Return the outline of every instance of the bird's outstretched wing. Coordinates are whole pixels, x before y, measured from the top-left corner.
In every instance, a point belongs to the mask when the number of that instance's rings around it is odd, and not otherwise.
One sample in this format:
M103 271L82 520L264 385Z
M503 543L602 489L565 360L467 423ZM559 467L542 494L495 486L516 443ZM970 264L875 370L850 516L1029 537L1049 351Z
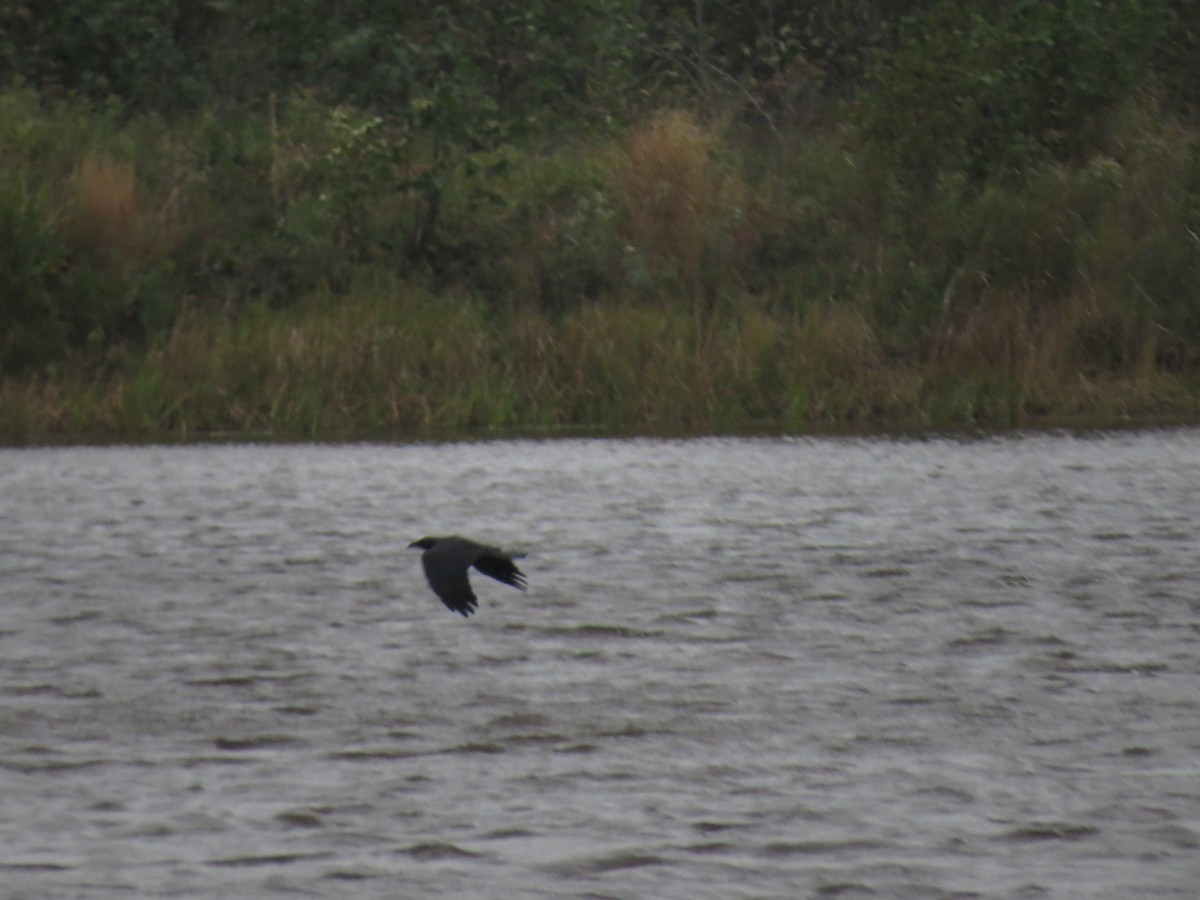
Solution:
M521 554L508 555L494 548L486 547L474 562L474 567L484 574L504 583L522 590L526 590L526 581L525 576L516 565L513 560L522 556Z
M467 567L471 561L458 559L459 554L449 552L439 554L437 547L422 555L422 565L431 588L448 608L466 617L476 611L478 603L467 576Z

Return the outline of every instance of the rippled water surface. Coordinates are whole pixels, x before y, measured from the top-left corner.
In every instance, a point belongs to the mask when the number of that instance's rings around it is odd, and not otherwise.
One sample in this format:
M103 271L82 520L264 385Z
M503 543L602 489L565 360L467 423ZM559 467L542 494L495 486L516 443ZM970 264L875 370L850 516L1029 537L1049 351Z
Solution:
M1200 874L1200 431L1029 436L966 441L855 439L580 440L408 446L230 446L0 450L0 883L4 897L664 897L1195 897ZM448 612L427 589L411 539L459 532L527 551L528 594L475 575L481 612L468 621Z

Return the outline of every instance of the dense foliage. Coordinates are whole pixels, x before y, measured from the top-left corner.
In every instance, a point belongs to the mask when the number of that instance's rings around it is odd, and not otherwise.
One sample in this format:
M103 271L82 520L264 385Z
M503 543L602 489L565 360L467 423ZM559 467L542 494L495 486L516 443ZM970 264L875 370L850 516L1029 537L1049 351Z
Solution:
M1200 355L1200 6L1187 0L852 1L604 0L463 2L64 0L50 5L17 0L0 6L0 377L37 378L65 371L118 374L202 313L235 324L264 309L286 311L315 296L332 309L356 285L380 275L441 300L465 297L494 317L574 315L591 304L648 303L718 314L804 315L832 307L866 326L880 356L952 369L1017 365L994 346L1051 335L1076 371L1196 371Z

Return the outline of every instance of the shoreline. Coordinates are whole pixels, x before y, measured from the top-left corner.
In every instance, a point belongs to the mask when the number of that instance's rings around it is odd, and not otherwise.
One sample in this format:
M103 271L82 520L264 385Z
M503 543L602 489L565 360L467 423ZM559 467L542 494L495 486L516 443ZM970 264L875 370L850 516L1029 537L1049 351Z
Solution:
M1200 412L1189 414L1031 416L1016 425L983 422L924 424L912 421L882 421L870 424L837 423L803 429L785 429L771 423L753 423L722 429L698 429L588 426L520 427L467 430L430 429L419 432L380 432L376 430L347 430L316 434L281 431L216 431L182 434L166 431L142 434L50 432L20 436L0 432L0 450L79 448L83 447L106 448L160 446L173 447L216 445L413 445L534 441L613 440L681 441L715 439L785 439L978 440L1039 434L1070 434L1079 436L1128 432L1187 430L1200 427Z

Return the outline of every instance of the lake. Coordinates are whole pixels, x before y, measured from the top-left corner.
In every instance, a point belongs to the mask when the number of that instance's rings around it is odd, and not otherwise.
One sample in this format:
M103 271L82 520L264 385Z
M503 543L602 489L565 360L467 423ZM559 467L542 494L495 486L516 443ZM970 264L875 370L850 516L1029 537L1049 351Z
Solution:
M230 897L730 898L735 897L1195 897L1200 870L1200 430L1035 434L973 438L843 438L583 439L404 445L223 445L0 449L0 880L5 898ZM473 573L480 611L468 620L449 612L427 588L412 539L455 532L525 552L526 594Z

